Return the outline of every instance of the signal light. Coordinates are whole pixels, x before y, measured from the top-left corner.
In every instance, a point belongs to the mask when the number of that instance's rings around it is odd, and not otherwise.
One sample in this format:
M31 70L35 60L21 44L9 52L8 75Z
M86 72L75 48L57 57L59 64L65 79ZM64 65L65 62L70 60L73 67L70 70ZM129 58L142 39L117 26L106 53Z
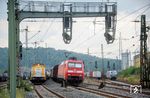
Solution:
M95 61L95 68L97 69L98 68L97 63L97 61Z
M22 44L20 40L19 43L19 57L22 61Z

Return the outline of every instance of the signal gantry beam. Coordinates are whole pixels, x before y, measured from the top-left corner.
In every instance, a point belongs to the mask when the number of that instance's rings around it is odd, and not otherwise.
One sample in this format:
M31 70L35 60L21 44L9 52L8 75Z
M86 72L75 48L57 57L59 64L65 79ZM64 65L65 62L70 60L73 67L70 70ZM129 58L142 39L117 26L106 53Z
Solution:
M105 33L104 35L108 44L114 43L113 42L115 38L116 27L117 3L115 2L61 2L43 1L27 1L25 2L20 2L19 5L19 10L17 10L17 13L19 21L20 23L23 19L30 18L62 18L63 20L63 38L65 43L68 44L71 42L72 36L72 20L73 18L88 17L105 17Z

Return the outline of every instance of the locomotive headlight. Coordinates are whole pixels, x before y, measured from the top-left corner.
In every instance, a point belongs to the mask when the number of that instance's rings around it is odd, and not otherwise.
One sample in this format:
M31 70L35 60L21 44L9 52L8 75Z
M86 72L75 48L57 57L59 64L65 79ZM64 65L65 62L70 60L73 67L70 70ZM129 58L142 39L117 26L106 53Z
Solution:
M68 70L68 72L73 72L73 70Z
M71 74L68 74L69 77Z

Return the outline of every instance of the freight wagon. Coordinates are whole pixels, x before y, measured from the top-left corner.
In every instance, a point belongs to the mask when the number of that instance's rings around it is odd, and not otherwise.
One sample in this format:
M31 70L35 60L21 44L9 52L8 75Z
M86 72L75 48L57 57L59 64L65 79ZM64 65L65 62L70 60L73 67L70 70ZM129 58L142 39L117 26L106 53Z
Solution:
M113 80L116 80L117 76L117 71L115 70L111 70L113 71L107 71L106 74L106 78Z

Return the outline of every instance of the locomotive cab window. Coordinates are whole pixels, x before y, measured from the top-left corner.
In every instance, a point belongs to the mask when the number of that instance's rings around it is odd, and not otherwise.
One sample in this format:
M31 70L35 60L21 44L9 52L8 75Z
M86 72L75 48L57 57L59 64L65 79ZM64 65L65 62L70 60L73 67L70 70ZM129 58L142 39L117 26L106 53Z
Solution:
M72 68L70 67L81 68L82 66L82 64L78 63L68 63L68 67L69 67Z
M81 68L83 66L81 64L77 63L75 65L76 68Z

